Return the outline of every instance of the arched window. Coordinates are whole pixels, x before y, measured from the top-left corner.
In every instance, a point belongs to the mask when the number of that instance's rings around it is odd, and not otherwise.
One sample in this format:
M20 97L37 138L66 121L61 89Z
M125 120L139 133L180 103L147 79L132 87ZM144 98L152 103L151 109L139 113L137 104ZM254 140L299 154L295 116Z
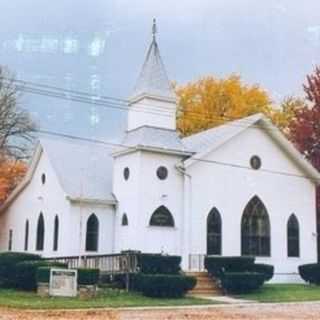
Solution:
M299 233L299 223L296 216L293 214L289 217L287 225L287 251L288 257L299 257L300 255Z
M172 215L170 211L164 206L161 206L155 210L151 217L149 224L151 226L174 227L174 220Z
M44 247L45 227L43 214L41 212L38 219L36 238L36 249L37 251L41 251L45 248Z
M210 212L207 218L207 254L210 255L221 255L222 247L222 222L220 214L216 208L213 208Z
M25 231L24 246L24 250L27 251L28 251L29 237L29 220L26 220L25 225Z
M262 201L255 195L249 202L245 208L242 218L241 225L241 249L242 255L265 256L270 256L270 225L268 213Z
M54 221L54 233L53 237L54 235L53 242L53 251L57 251L58 249L59 230L59 219L57 215L56 214Z
M86 232L86 251L98 251L98 246L99 228L99 222L97 217L95 214L91 214L87 221Z
M124 213L122 217L122 224L121 222L122 226L128 226L128 218L126 213Z
M9 236L8 247L8 251L12 251L13 241L13 231L11 228L9 231Z

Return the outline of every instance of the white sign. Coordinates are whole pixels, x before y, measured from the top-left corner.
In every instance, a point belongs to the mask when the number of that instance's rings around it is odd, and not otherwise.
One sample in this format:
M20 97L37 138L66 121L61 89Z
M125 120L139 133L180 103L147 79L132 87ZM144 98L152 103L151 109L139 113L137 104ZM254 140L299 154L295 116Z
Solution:
M77 270L63 269L58 269L52 268L50 271L50 283L49 292L50 296L73 297L77 296Z

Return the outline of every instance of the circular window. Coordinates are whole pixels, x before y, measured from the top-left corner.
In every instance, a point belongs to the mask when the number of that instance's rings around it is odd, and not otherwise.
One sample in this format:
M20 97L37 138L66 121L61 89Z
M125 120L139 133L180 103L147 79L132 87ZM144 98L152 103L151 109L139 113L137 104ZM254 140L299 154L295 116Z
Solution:
M42 184L45 184L46 180L46 175L43 173L41 176L41 180Z
M166 167L162 166L160 166L157 170L157 175L160 180L164 180L166 179L168 175L168 171Z
M250 164L253 169L258 170L261 166L261 161L260 157L259 157L255 155L256 156L252 156L250 160Z
M124 179L127 180L128 180L130 175L130 171L128 167L126 167L123 172Z

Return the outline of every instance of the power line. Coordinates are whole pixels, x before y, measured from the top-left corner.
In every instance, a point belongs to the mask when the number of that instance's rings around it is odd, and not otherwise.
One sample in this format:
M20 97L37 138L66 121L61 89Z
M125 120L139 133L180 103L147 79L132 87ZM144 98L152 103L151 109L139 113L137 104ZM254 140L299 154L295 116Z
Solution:
M91 94L87 92L66 89L53 86L36 83L23 80L16 80L2 77L2 79L23 84L28 84L39 87L48 88L56 91L45 90L29 87L23 85L17 86L18 90L33 94L37 94L49 97L64 99L64 100L97 105L108 108L117 109L126 111L130 110L134 112L139 112L171 117L171 115L164 113L163 110L169 111L170 109L163 107L152 106L147 104L139 104L138 108L129 109L128 105L130 100L101 95L97 96ZM230 124L230 122L241 119L235 117L225 116L207 116L202 113L193 111L188 111L188 117L192 119L202 120L219 121L223 124L244 127L238 124ZM251 128L260 128L259 126L255 126L248 122ZM66 96L68 94L76 94L80 96ZM58 91L65 93L66 95L55 92ZM242 119L242 124L246 123L245 119ZM272 128L264 128L267 130L275 130ZM111 102L107 100L113 100L119 102ZM81 97L82 95L88 98Z
M100 106L105 108L114 109L118 109L127 111L130 109L126 106L122 106L111 103L105 103L104 101L96 100L92 99L86 98L75 96L66 96L63 94L57 92L29 87L23 86L17 86L18 90L28 93L35 94L48 97L61 99L63 100L76 102ZM197 113L193 116L188 116L189 118L197 120L208 120L212 121L221 122L221 124L226 125L237 127L247 128L246 123L251 126L248 128L256 128L261 129L261 127L246 121L245 119L228 120L224 117L216 117L212 116L208 117L204 117ZM163 112L159 112L148 110L141 109L141 105L138 105L138 108L132 107L131 111L135 112L146 113L160 116L171 117L172 115ZM264 127L264 130L279 131L277 128ZM232 122L237 120L241 120L241 124Z
M137 147L132 146L114 142L110 142L103 140L90 138L86 138L78 136L67 134L57 132L48 130L36 130L41 134L49 135L51 136L60 137L73 140L84 141L90 143L100 144L105 145L111 147L120 147L126 150L131 150L136 151ZM251 167L238 164L225 162L221 161L211 160L198 158L191 155L188 159L215 165L231 167L236 169L253 170ZM256 172L272 174L291 177L307 179L308 180L314 181L314 178L303 175L282 171L261 168Z

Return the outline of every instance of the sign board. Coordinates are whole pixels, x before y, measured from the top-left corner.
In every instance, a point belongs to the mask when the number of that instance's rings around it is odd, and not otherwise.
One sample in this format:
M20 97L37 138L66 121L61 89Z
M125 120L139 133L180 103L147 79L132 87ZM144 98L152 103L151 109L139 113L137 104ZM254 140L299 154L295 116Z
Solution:
M64 269L60 269L52 268L50 271L50 278L49 295L52 296L71 297L75 297L77 294L77 270Z

